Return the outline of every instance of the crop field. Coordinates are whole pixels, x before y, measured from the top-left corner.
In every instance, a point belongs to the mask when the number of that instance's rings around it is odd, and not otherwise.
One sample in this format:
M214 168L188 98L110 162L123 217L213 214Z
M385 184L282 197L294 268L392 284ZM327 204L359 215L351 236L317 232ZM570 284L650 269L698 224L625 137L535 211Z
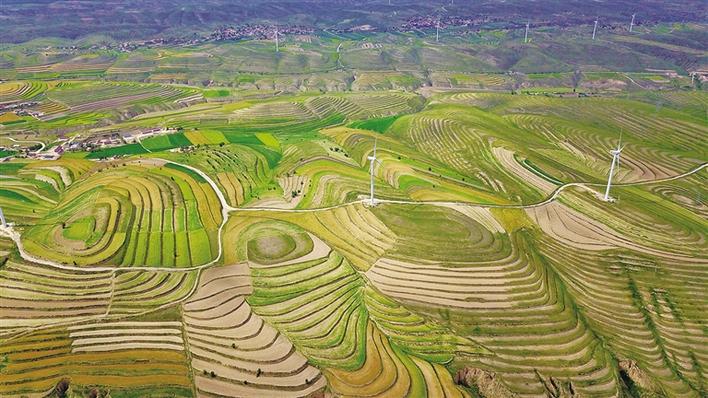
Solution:
M0 227L0 397L57 397L68 387L73 397L458 397L462 398L619 397L705 397L707 389L708 240L708 125L705 112L708 95L701 87L660 86L661 72L591 70L574 92L568 85L574 71L555 66L526 75L527 85L510 90L518 78L500 64L511 61L483 45L477 53L461 52L462 40L499 41L503 36L445 37L446 46L434 46L429 36L372 34L368 41L333 35L284 40L281 57L265 52L271 43L261 40L94 54L53 54L25 60L14 48L5 58L16 74L0 83L0 143L0 206L8 224ZM621 53L636 53L636 45L701 56L685 45L617 35L595 44L574 44L588 52L624 43ZM513 65L539 63L551 44L532 44ZM612 201L603 201L613 150L622 149L610 194ZM217 75L238 80L222 87ZM424 72L410 65L429 65Z

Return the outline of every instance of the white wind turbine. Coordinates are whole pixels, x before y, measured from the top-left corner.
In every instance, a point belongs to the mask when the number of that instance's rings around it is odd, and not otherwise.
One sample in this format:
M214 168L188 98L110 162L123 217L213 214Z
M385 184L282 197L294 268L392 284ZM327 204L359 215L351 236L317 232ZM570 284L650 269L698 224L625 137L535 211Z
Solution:
M633 28L635 20L636 13L631 15L631 20L629 28L629 32L631 33L633 32Z
M527 43L528 41L528 36L530 24L530 21L527 21L525 32L524 41L524 43Z
M370 197L369 206L376 206L375 200L374 191L374 183L375 169L376 163L381 164L381 163L376 157L377 140L376 138L373 150L373 155L368 157L370 164Z
M621 152L624 148L624 146L621 146L621 137L617 147L618 148L610 150L610 152L613 156L610 170L604 199L606 201L612 201L613 199L609 196L611 187L612 180L614 173L615 167L619 167L620 161L620 156Z
M7 225L6 220L3 212L1 207L0 210L0 227L6 227Z
M596 33L599 20L599 18L595 20L594 25L592 36L592 40L594 41L596 37Z
M279 52L279 39L278 28L279 27L275 26L275 42L276 52Z

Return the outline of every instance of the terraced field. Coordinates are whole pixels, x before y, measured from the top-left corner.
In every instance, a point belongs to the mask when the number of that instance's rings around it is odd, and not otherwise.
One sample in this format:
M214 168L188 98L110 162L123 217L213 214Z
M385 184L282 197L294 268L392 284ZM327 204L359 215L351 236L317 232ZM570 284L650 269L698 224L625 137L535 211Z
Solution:
M76 397L517 397L705 397L707 287L706 219L708 132L700 107L708 101L705 92L634 93L630 96L561 97L491 92L513 79L510 75L436 72L429 77L472 91L347 93L249 94L223 87L224 96L194 87L138 83L43 81L0 83L0 103L38 102L48 116L2 126L0 140L9 155L0 162L0 206L10 225L0 227L0 397L57 396L68 386ZM106 72L117 75L155 68L185 68L207 62L206 55L146 57L123 55ZM40 160L38 155L86 139L146 131L152 136L86 150L66 150L58 160ZM620 138L624 147L609 202L602 201L611 155ZM106 70L106 59L61 62L69 71ZM433 61L445 55L443 50L426 50L422 54ZM379 84L376 70L356 84ZM649 105L655 95L667 99L665 108Z
M187 168L163 162L139 162L100 169L67 191L62 200L45 218L43 222L29 229L22 239L26 248L48 259L74 265L171 266L181 267L208 263L215 258L218 251L216 243L217 230L222 220L216 195L204 179Z

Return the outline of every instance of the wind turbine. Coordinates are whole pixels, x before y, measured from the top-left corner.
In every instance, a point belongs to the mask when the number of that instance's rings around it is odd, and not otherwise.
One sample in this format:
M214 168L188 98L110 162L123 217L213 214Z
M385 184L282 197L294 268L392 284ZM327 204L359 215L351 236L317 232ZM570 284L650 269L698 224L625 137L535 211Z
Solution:
M0 227L6 227L7 225L6 220L3 212L1 207L0 210Z
M610 170L604 199L606 201L612 201L613 199L609 196L610 192L611 185L615 167L619 167L621 151L624 149L624 146L621 146L621 137L619 143L618 141L618 145L616 149L612 149L610 152L613 156Z
M596 37L596 33L599 20L600 19L596 19L594 23L594 26L592 36L592 40L594 41Z
M381 164L381 163L376 157L377 140L376 138L373 150L373 155L367 157L370 161L370 199L369 203L371 207L376 205L375 201L374 190L374 175L376 163Z
M527 43L528 41L528 35L530 23L530 21L527 21L526 28L525 32L524 43Z
M436 42L439 42L439 32L440 26L440 22L438 19L436 26Z
M633 30L634 23L636 14L637 13L633 14L632 15L632 16L629 28L629 29L630 34Z
M275 40L276 52L279 52L279 40L278 29L276 25L275 28Z

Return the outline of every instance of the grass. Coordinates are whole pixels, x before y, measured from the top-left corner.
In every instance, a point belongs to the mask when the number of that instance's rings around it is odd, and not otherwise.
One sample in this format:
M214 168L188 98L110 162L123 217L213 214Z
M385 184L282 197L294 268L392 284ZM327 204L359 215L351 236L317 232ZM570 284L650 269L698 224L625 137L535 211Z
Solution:
M17 123L24 121L23 117L17 116L15 113L9 112L0 115L0 124L7 125Z
M115 157L128 156L147 153L147 150L139 144L128 144L126 145L102 149L90 152L87 158L90 159L103 159L111 157Z
M66 238L77 241L86 241L90 238L94 231L96 221L94 217L84 217L69 224L66 229L63 230L62 233Z
M398 118L398 116L389 116L391 117L377 118L360 121L356 121L348 124L348 126L353 128L369 130L381 133L385 133L388 129Z
M226 89L214 89L210 90L205 90L202 95L206 98L222 98L227 97L231 95L230 91Z

